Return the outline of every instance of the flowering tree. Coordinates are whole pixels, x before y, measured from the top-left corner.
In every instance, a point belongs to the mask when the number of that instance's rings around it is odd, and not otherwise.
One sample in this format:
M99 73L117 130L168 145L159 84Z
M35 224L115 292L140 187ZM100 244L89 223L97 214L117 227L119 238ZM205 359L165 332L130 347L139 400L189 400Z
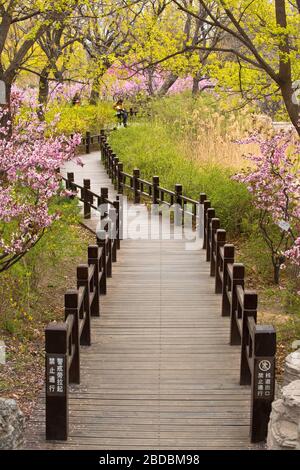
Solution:
M88 100L90 92L90 86L84 84L76 83L68 84L70 83L54 83L49 88L49 102L51 103L56 101L60 103L71 103L75 95L78 95L82 99L84 98Z
M125 98L130 98L138 96L136 95L153 96L162 96L160 92L168 77L168 73L158 67L150 74L148 69L136 73L129 66L119 65L115 65L109 68L103 77L103 83L101 91L103 97L107 97L111 96L116 99L120 97ZM193 86L193 77L190 75L182 77L177 77L173 84L166 90L166 95L178 94L188 90L192 90ZM208 79L204 77L199 81L199 91L204 89L213 87L213 83Z
M54 103L61 104L68 104L72 103L74 96L77 95L82 99L88 100L90 92L90 88L88 85L76 83L68 84L70 83L61 83L51 82L49 89L48 99L47 106L48 106ZM22 95L22 103L25 107L35 111L40 108L40 104L38 98L38 88L34 87L28 87L24 88L14 84L12 87L12 91L15 97L17 95ZM47 109L45 105L45 111Z
M20 105L22 101L22 93L12 92L10 111L6 107L0 111L0 118L9 111L14 119L14 126L7 120L7 127L0 128L0 272L7 270L18 261L37 243L54 220L59 216L51 210L51 202L54 196L61 193L61 179L57 170L64 162L74 157L76 148L80 141L79 135L69 138L62 136L57 137L51 134L50 128L55 128L55 122L49 126L39 121L35 112L30 110L25 116L24 111L20 114Z
M269 138L265 138L257 133L241 143L255 143L259 145L260 154L247 156L254 166L233 177L236 180L244 182L252 195L254 204L259 212L259 228L263 238L270 252L274 271L274 282L279 284L279 275L281 267L287 258L294 263L300 264L300 171L299 164L300 142L295 140L293 131L279 133Z

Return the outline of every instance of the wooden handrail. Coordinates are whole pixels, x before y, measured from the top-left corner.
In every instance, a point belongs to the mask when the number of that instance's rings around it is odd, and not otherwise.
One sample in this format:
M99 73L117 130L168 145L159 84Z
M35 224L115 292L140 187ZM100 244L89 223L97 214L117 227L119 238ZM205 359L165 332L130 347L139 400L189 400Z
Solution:
M125 172L123 168L123 163L117 159L117 163L115 171L111 170L114 166L117 157L112 151L106 140L106 137L102 132L100 140L100 147L102 155L102 160L109 176L116 185L120 193L123 193L124 189L128 189L134 193L134 200L136 204L140 200L140 196L143 196L152 199L152 203L160 203L172 206L177 198L176 202L182 206L184 213L197 217L197 208L200 202L181 194L177 194L176 191L172 191L163 187L159 186L159 183L151 182L144 179L139 176L139 170L136 168L133 176ZM194 206L192 211L190 211L186 208L184 203L188 203ZM165 196L170 198L169 202L165 200ZM144 190L144 186L147 186L147 191ZM129 184L125 182L128 178ZM153 193L155 193L154 200L153 199Z
M62 176L61 175L62 182L63 180L66 184L66 189L76 191L81 190L79 191L83 191L87 189L84 185L79 185L81 184L76 183L71 179L74 178L74 173L68 173L66 178ZM88 195L92 196L94 198L100 198L99 194L96 193L88 189ZM115 202L107 198L103 198L103 202L104 202L111 205L115 204L113 203ZM84 201L84 197L80 195L79 199L83 202ZM91 180L87 180L85 181L89 181Z

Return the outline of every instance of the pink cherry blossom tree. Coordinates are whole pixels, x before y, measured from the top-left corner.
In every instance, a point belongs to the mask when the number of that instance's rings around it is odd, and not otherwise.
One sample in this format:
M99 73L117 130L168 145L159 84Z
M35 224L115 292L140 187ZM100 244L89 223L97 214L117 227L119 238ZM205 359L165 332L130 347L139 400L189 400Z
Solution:
M290 262L295 265L299 267L300 267L300 235L295 241L295 242L291 249L287 250L285 253L285 255Z
M1 122L7 122L7 126L0 128L0 272L7 270L24 256L40 239L48 227L60 216L51 210L51 202L55 196L62 193L61 179L57 170L66 161L72 159L75 155L75 150L81 139L79 135L72 137L56 136L51 132L55 127L55 122L48 126L39 121L35 111L20 112L20 106L24 98L21 92L12 91L10 111L6 108L0 109L0 119L7 113L13 118L13 124L5 119Z
M168 73L158 67L150 72L147 68L143 71L135 72L130 66L118 65L112 65L106 72L102 79L102 84L101 93L103 97L124 98L132 98L138 95L153 96L160 96L178 94L188 90L192 91L193 85L193 78L190 74L184 77L176 77L176 80L165 89L165 93L161 93L163 87L168 77ZM199 82L199 91L208 88L212 88L213 84L210 80L203 77Z
M293 131L283 131L273 136L267 138L257 133L240 143L257 143L261 152L257 155L249 155L248 158L252 163L251 167L245 170L240 174L234 176L235 180L245 183L248 189L253 196L253 202L258 211L258 225L263 238L270 252L274 273L274 282L279 284L280 269L287 260L300 265L300 169L299 165L300 143Z

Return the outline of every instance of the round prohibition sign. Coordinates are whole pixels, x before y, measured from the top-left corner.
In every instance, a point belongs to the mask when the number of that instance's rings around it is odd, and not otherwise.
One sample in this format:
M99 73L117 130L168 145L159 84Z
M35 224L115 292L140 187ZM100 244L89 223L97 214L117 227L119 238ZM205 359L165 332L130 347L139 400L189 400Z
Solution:
M263 360L261 361L260 361L258 366L261 371L266 372L270 370L271 368L271 362L267 360Z

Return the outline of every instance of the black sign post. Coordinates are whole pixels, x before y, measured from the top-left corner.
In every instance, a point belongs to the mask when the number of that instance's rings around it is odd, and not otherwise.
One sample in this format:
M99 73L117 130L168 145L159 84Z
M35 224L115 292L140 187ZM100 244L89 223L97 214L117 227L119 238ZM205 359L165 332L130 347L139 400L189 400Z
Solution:
M62 324L52 323L47 327L45 332L46 340L46 440L67 440L68 434L68 367L67 360L68 356L67 343L67 324Z
M252 392L251 415L251 442L259 442L264 440L267 434L267 430L272 403L274 399L275 389L275 363L276 341L276 332L272 326L268 326L256 325L256 330L254 335L253 350Z

